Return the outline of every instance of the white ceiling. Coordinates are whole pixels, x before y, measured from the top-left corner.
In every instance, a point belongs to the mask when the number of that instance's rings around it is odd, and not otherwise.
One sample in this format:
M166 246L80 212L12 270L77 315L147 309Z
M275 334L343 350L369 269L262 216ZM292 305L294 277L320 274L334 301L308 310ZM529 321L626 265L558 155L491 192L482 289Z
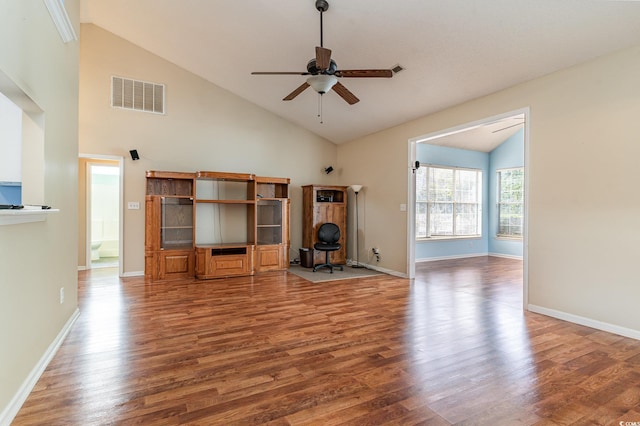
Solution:
M332 91L323 96L323 124L317 117L319 95L308 89L291 102L280 100L305 81L306 76L253 76L252 71L305 71L307 62L315 56L315 46L319 45L319 14L312 0L81 0L81 21L93 23L150 51L278 115L338 144L387 128L611 52L640 43L640 1L565 0L422 0L383 1L363 0L329 0L330 8L324 15L324 47L329 48L340 69L387 68L400 64L406 69L389 79L342 78L341 82L361 100L351 107ZM144 80L145 75L130 76Z

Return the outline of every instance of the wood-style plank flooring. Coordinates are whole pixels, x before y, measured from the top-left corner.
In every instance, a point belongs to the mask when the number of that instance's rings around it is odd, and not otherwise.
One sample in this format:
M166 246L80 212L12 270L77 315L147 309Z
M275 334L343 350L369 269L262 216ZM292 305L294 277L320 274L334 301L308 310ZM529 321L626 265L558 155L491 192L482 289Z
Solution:
M381 425L385 424L574 425L640 422L640 341L522 311L522 261L481 257L418 264L416 282L384 275L360 279L313 284L284 271L223 280L147 283L141 278L119 279L102 269L79 273L79 301L81 316L16 417L14 425L193 424L197 425L268 424L277 425Z

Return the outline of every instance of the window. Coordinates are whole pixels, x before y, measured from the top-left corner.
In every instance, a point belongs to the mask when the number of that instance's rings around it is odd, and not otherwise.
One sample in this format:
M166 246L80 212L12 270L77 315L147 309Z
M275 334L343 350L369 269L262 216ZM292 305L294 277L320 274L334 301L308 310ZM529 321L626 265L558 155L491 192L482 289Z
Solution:
M498 226L497 237L522 238L523 232L523 206L524 184L524 168L512 168L506 169L498 170L498 195L497 199L498 211Z
M436 166L421 166L416 173L416 238L447 237L476 237L481 235L482 211L482 171L477 169L466 169Z

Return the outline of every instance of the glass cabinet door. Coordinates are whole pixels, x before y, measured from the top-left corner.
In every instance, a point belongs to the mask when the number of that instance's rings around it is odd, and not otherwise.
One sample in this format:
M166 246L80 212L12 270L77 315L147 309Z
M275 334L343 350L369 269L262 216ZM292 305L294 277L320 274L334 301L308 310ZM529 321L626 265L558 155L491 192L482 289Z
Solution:
M257 245L264 245L281 244L283 239L282 232L282 200L258 200L257 205Z
M191 248L193 244L193 199L189 198L169 197L161 197L161 249L168 249Z

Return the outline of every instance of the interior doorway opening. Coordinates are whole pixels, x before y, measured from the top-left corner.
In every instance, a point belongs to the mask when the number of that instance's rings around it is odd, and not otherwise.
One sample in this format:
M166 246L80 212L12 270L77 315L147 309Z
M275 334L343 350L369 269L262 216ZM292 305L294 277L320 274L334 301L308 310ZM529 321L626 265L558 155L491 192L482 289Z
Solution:
M89 225L90 263L91 268L117 267L119 263L119 182L120 177L118 164L88 163L90 184L88 185L89 191Z
M123 159L119 157L81 155L79 161L79 247L78 269L113 268L114 272L122 276L122 224L122 173Z
M444 260L485 255L523 259L523 304L525 308L528 303L528 293L527 272L528 265L527 244L527 223L529 120L529 109L525 108L474 122L425 135L409 140L409 162L410 166L408 182L409 191L408 238L407 245L409 278L415 278L416 261ZM483 168L483 190L485 194L482 204L482 212L483 218L482 235L474 238L423 238L421 242L416 237L417 221L416 176L419 165L435 165L455 167L476 167L468 165L468 161L478 161L482 164L476 168ZM524 173L524 190L520 238L506 238L500 232L505 228L500 226L500 214L498 201L500 172L512 167L521 167ZM504 148L507 144L518 152L519 160L510 159L505 162Z

